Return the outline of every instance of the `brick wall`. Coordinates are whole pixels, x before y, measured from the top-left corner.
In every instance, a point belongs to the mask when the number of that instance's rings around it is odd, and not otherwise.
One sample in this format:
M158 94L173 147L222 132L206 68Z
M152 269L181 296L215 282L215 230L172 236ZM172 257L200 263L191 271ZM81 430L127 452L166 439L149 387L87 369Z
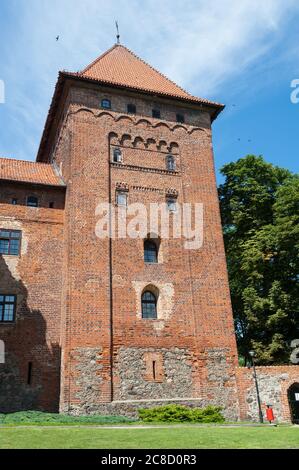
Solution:
M34 189L27 187L22 189L17 184L15 194L10 186L1 182L0 228L21 230L22 235L20 256L0 255L0 293L17 295L17 309L15 322L6 324L0 323L0 338L5 344L5 364L0 364L0 413L25 409L40 409L58 411L60 374L60 348L61 270L61 253L63 233L63 209L34 208L2 203L4 194L17 195L20 200L25 200L26 194ZM49 195L57 205L61 204L61 193L49 191ZM42 200L46 200L48 196L39 189ZM31 378L28 384L28 377L31 366Z
M137 116L125 115L127 101L132 102L132 98L116 92L109 94L113 109L108 112L99 109L100 98L107 93L79 87L71 89L69 103L53 155L68 186L66 199L64 252L63 325L63 360L61 410L78 412L83 405L86 411L111 401L141 399L198 399L205 403L226 404L228 417L238 416L235 372L236 350L214 171L209 116L206 112L185 109L186 125L175 124L175 107L160 102L159 106L164 119L159 120L150 118L152 103L136 94ZM115 201L115 191L119 184L126 184L129 202L143 202L147 207L150 202L164 202L169 189L178 194L178 202L204 203L204 245L196 250L186 250L181 239L161 240L160 248L162 255L157 265L145 265L143 258L143 239L112 240L96 238L95 231L97 222L96 207L101 202ZM160 291L158 319L148 321L141 318L141 291L150 284ZM162 360L160 377L164 382L149 379L146 372L148 353L157 353ZM170 147L179 165L175 174L166 170L164 161ZM111 152L118 145L123 152L123 164L110 164ZM181 366L186 372L186 377L175 384L170 383ZM144 372L138 371L138 386L133 389L130 377L134 377L139 361ZM91 387L89 378L93 372L96 377ZM86 382L82 377L82 370L86 371ZM92 350L96 359L89 359Z

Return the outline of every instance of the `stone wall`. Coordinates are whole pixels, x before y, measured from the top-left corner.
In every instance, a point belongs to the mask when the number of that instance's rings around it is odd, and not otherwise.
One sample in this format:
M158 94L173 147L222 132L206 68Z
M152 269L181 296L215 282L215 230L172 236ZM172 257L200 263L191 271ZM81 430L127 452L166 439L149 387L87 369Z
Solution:
M290 422L291 418L290 409L288 401L288 390L291 385L299 382L299 366L296 365L292 366L262 366L256 367L257 378L264 417L267 403L272 405L277 422ZM243 367L237 369L237 377L239 397L240 407L240 417L244 420L259 421L257 396L252 369Z
M192 364L190 356L187 350L180 348L162 349L146 348L131 348L121 347L115 365L115 375L117 375L119 385L115 399L118 400L151 399L180 398L192 396ZM150 375L150 370L154 363L157 370L156 371L155 377ZM152 357L149 353L155 354Z

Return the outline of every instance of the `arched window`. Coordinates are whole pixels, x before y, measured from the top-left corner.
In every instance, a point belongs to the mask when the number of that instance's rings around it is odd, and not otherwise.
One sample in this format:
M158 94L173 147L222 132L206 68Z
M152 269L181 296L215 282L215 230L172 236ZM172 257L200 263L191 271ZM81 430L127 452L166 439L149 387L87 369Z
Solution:
M168 210L171 212L176 212L177 208L177 200L176 198L168 197L166 200Z
M30 196L28 197L27 198L27 206L32 207L38 207L38 198L34 196Z
M102 99L101 103L101 107L105 109L111 109L111 101L108 99Z
M144 241L144 261L150 263L157 263L158 261L158 251L157 246L155 242L149 239L148 239Z
M155 295L150 291L145 291L142 295L142 318L147 318L156 319L157 317L157 299Z
M122 160L122 153L120 149L118 148L114 148L113 153L113 162L118 163L120 163Z
M127 107L127 112L130 114L136 114L136 105L134 104L128 104Z
M176 168L175 161L174 157L172 155L168 155L167 158L167 170L171 171L175 171Z

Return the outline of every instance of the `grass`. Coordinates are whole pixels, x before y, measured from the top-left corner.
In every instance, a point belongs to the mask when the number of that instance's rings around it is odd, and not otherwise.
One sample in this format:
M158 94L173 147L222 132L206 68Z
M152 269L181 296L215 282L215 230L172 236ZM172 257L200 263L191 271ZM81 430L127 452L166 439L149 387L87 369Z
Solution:
M0 449L119 449L149 449L153 448L162 449L170 448L187 449L195 448L200 449L206 448L211 449L236 449L240 448L249 449L280 449L294 448L299 449L299 427L292 426L276 427L233 427L180 425L174 426L170 425L164 428L140 426L140 428L102 428L82 425L75 427L35 427L31 426L17 427L3 426L0 430Z

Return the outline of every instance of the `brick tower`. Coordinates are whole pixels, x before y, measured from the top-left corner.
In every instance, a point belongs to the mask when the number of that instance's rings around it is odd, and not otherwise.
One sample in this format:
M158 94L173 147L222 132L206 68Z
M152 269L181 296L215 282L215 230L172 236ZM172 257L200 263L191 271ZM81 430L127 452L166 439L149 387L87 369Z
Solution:
M227 418L238 419L238 407L235 372L237 356L213 161L210 125L222 109L222 105L192 96L136 56L124 46L117 44L79 73L60 72L38 153L36 167L50 167L66 190L60 222L63 226L54 253L57 269L53 272L53 259L50 252L45 256L41 274L48 279L47 308L40 302L39 310L46 324L52 325L54 313L56 319L51 330L61 349L61 376L59 398L54 375L51 387L63 412L131 413L139 407L167 403L178 403L196 405L219 404L224 406ZM159 233L148 232L142 237L99 237L96 229L100 217L99 205L108 202L116 209L139 202L147 208L156 203L166 203L170 219L177 215L177 207L186 203L203 205L203 244L195 249L186 249L184 238L165 238ZM45 402L38 398L46 384L41 382L36 401L38 408ZM57 236L52 228L47 231L49 237ZM55 281L51 292L51 275ZM47 215L40 213L40 222Z

